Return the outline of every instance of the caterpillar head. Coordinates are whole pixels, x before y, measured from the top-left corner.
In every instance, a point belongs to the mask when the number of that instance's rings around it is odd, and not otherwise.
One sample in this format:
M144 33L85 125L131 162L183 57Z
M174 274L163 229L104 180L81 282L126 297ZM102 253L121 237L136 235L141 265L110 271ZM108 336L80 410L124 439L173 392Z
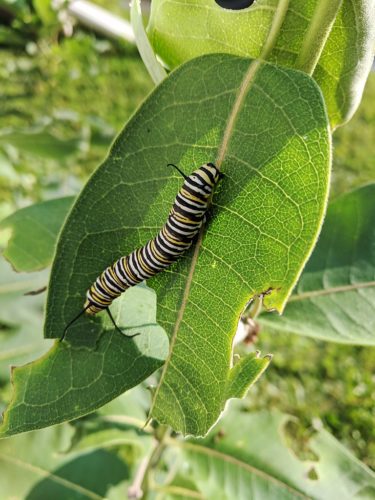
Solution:
M186 181L188 185L192 184L196 190L198 190L201 196L208 198L212 193L213 189L223 175L216 166L212 163L208 163L201 166L197 169L188 177Z

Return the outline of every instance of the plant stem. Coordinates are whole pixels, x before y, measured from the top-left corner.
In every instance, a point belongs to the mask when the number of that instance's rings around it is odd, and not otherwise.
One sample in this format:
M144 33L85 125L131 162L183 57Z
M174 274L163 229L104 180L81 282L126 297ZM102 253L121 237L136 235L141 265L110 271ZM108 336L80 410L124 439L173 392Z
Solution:
M134 32L136 44L146 68L155 84L156 86L168 75L162 64L157 59L144 27L141 8L141 0L131 0L130 12L131 14L131 24Z
M119 17L113 14L109 11L86 0L75 0L68 3L68 10L69 14L86 26L102 34L111 38L118 38L123 39L130 43L134 44L135 39L131 24L126 20Z
M171 429L166 426L160 426L155 433L155 437L152 449L148 456L143 459L138 469L132 485L128 488L128 499L136 499L145 498L146 495L149 488L149 473L159 461L165 445L165 439L170 435Z
M302 47L296 62L295 67L300 70L312 75L318 62L327 40L338 12L342 4L342 0L319 0L316 7L315 12L303 42Z
M127 492L127 497L131 500L136 500L140 499L144 496L144 492L142 486L148 466L150 457L151 457L154 449L150 452L150 455L145 457L141 462L137 470L136 474L132 483ZM155 447L157 443L155 440Z
M263 47L262 51L260 55L260 59L266 60L275 45L281 27L284 21L287 12L289 7L290 0L280 0L273 18L269 33Z
M255 321L259 314L261 313L262 309L263 302L263 298L262 296L259 296L255 297L254 301L248 315L251 319Z

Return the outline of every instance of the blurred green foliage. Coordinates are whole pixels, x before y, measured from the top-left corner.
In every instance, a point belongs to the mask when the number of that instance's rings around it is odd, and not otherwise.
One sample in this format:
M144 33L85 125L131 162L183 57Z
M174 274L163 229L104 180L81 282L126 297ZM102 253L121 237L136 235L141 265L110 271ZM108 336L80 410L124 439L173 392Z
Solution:
M52 7L52 2L49 0L0 0L0 45L15 47L13 46L23 47L26 42L30 40L35 40L46 33L57 33L60 27L57 13Z
M105 156L109 145L135 108L153 87L134 47L101 39L90 33L77 30L72 38L61 38L52 18L45 25L36 14L35 5L40 2L0 0L0 13L8 12L7 21L0 26L0 44L7 49L0 51L0 84L2 91L0 98L0 219L22 206L48 198L77 193L84 181ZM303 429L310 426L313 419L321 419L329 430L367 464L375 468L374 381L375 350L366 348L331 344L286 334L276 334L262 331L255 346L264 352L276 353L270 369L253 389L248 399L249 409L277 408L301 418L301 426L294 430L302 444L306 438ZM369 79L361 106L351 122L334 134L334 162L332 194L336 195L375 178L375 155L373 144L375 125L375 73ZM2 395L6 400L7 387L2 379L5 388Z
M375 72L371 72L369 77L362 102L360 108L352 120L343 127L337 130L334 136L334 158L332 192L333 195L339 194L349 189L352 189L375 179L375 150L374 145L375 123Z
M0 219L21 206L52 197L77 193L85 179L104 158L110 144L117 133L126 122L130 115L152 87L151 81L139 58L135 47L96 38L93 34L78 31L73 38L63 38L60 42L43 39L37 43L29 42L24 50L14 49L0 52L0 85L3 91L0 100Z

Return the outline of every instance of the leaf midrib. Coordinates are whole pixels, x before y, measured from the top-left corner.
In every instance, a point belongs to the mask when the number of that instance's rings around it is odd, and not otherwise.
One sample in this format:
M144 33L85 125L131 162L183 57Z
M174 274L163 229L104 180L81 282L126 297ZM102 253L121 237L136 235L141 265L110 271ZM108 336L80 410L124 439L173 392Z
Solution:
M228 146L234 130L235 124L244 100L247 95L254 80L257 72L262 65L275 44L279 30L285 17L289 4L289 0L281 0L277 8L260 58L251 62L247 71L244 76L226 125L220 147L215 163L219 170L228 150ZM163 367L162 373L153 398L149 414L149 419L151 418L156 402L170 363L177 337L178 330L183 319L199 255L202 245L205 227L203 225L199 233L191 263L181 303L170 341L170 346L168 356Z
M366 282L349 285L344 285L342 286L319 290L315 290L298 294L292 295L287 303L293 302L307 300L311 298L323 296L332 295L338 293L342 293L355 290L367 288L375 287L375 281L369 281L371 282Z

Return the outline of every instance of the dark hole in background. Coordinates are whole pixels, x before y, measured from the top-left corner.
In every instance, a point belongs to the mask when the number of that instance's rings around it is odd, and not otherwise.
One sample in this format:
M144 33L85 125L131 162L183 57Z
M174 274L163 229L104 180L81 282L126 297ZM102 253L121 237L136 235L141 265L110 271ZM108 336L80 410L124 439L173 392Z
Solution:
M215 0L216 3L220 6L226 9L237 10L245 9L253 4L255 0Z

